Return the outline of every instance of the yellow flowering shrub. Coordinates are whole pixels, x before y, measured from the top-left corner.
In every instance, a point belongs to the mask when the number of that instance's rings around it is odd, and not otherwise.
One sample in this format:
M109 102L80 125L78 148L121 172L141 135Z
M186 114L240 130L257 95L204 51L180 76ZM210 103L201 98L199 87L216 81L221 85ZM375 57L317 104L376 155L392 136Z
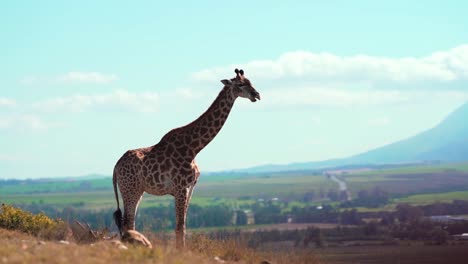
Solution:
M2 204L0 208L0 228L2 228L21 231L32 235L39 236L44 236L47 238L55 237L58 238L64 236L66 225L63 221L59 220L53 220L47 216L43 213L33 214L29 212L23 210L9 205Z

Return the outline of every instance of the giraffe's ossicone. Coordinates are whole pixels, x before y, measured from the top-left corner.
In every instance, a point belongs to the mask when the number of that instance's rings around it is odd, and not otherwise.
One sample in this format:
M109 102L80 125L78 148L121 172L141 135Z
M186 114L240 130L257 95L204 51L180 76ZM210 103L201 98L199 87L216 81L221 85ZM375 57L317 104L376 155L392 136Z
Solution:
M117 209L114 214L114 219L121 234L129 230L135 230L135 217L138 206L144 192L155 195L172 195L175 199L176 221L176 244L179 248L185 246L185 234L187 211L194 187L197 182L200 172L194 160L196 156L218 133L223 126L230 112L235 101L239 97L247 98L254 102L261 97L248 79L244 77L244 71L235 69L236 77L229 80L221 80L224 86L217 97L208 109L198 118L190 124L172 130L162 137L159 143L149 147L136 149L127 151L118 161L114 167L113 178L114 191L117 202ZM117 185L120 190L124 207L124 214L120 211Z

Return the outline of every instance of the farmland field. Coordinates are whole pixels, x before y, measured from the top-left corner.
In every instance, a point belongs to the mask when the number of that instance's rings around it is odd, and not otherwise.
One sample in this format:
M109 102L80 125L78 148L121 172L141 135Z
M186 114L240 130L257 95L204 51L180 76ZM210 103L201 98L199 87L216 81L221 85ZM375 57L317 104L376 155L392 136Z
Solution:
M234 176L209 176L204 179L203 174L195 189L192 204L202 205L221 203L235 203L239 205L245 203L251 203L257 197L273 197L300 194L313 190L317 192L322 189L336 188L336 184L329 180L324 175L276 176ZM115 207L115 198L113 192L111 177L105 178L81 180L77 179L67 180L62 179L36 182L24 182L14 185L0 185L0 201L10 203L24 203L28 204L35 203L61 206L72 205L95 209L110 208ZM141 206L148 207L159 204L168 204L173 198L169 196L159 197L145 194Z
M442 192L461 191L468 189L468 163L457 163L453 164L423 165L405 166L388 169L379 169L346 173L340 176L346 181L351 192L355 193L360 190L378 187L388 192L393 195L404 196L414 194Z
M378 187L390 194L393 199L390 204L379 209L391 210L395 203L403 202L414 204L419 204L435 202L448 202L455 199L468 200L468 163L454 163L456 164L417 165L349 172L339 176L346 182L353 198L360 190ZM296 172L294 173L278 173L254 175L227 173L202 175L195 189L192 203L201 206L220 204L225 204L237 207L243 204L251 204L258 199L271 199L275 197L288 201L289 208L294 206L301 207L306 205L301 197L308 192L314 192L317 202L322 202L318 195L329 190L338 190L338 185L320 172ZM102 177L95 178L69 178L49 180L29 180L10 183L0 180L0 202L20 204L44 204L56 206L60 208L67 206L88 209L98 209L115 208L115 202L111 177ZM140 208L171 204L173 199L169 196L158 197L150 195L145 195ZM380 210L377 208L358 208L363 211L370 210ZM313 200L306 203L313 204Z
M468 200L468 191L454 191L456 192L434 193L420 194L414 195L410 195L410 196L398 199L395 199L395 202L402 203L406 203L416 205L421 205L438 202L450 202L454 200Z

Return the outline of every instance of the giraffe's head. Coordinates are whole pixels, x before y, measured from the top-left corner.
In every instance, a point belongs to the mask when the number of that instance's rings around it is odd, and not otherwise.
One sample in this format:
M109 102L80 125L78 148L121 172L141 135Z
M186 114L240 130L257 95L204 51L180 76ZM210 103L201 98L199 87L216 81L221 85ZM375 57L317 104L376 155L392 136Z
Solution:
M250 99L254 103L257 99L260 100L260 95L255 89L252 85L252 83L248 79L244 77L244 72L241 68L241 70L235 69L236 77L229 80L225 79L220 81L224 84L224 85L230 87L233 91L236 96L238 96Z

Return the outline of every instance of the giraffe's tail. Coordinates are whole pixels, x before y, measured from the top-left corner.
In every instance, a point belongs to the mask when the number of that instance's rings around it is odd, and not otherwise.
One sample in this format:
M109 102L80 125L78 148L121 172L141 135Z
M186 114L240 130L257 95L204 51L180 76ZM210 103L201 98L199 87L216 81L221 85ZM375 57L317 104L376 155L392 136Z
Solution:
M119 206L119 200L117 188L117 182L116 173L117 173L114 169L113 178L113 184L115 196L117 204L117 210L113 213L113 217L116 224L118 228L120 234L122 237L122 231L123 219L122 212Z

